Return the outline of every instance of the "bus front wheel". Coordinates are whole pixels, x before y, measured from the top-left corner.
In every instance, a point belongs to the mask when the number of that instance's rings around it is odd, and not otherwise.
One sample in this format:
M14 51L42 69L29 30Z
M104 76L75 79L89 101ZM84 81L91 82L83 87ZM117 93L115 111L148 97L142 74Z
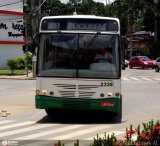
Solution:
M112 116L112 120L116 123L121 123L122 119L122 94L120 98L119 112L115 114Z
M62 111L58 109L54 109L49 108L45 109L45 110L48 116L53 118L54 117L60 116L60 115Z

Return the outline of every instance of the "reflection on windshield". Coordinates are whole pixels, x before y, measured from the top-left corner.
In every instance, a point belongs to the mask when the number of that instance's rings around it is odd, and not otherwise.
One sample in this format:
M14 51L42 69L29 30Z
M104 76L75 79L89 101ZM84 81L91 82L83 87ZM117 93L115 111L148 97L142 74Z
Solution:
M41 37L39 53L39 62L38 66L39 72L39 76L47 76L68 77L76 77L99 78L115 78L119 76L119 67L118 40L118 36L97 34L43 34Z
M147 61L152 60L146 56L141 58L140 59L140 60L145 61Z

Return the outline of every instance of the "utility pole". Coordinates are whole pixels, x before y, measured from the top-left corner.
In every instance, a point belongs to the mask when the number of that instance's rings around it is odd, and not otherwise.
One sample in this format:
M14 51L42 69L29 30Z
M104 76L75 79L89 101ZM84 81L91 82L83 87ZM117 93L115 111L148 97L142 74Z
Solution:
M156 43L157 40L157 22L158 10L157 11L158 0L154 0L155 6L155 10L154 14L155 12L154 17L154 39Z
M133 9L133 1L132 0L130 1L130 5L129 8L130 6L129 11L129 31L130 45L130 57L132 57L133 53L133 32L134 22Z
M130 58L132 56L133 48L132 50L133 44L133 24L132 19L130 23L129 21L129 31L130 45Z
M154 23L154 39L156 43L157 40L157 14L155 14Z
M34 39L35 34L37 34L39 30L39 26L41 15L41 9L42 5L48 0L39 0L38 2L38 6L34 12L33 12L35 19L32 19L32 28L33 26L32 31L32 39ZM36 52L31 55L33 55L32 58L32 65L33 77L37 76L36 75L36 62L37 64ZM33 0L31 2L31 8L33 11L34 5L35 4Z
M28 46L26 45L27 41L28 33L27 26L26 15L23 20L25 20L23 22L24 24L25 32L24 36L25 34L25 51L24 49L25 53L24 52L25 55L25 65L26 75L28 78ZM28 6L26 0L24 0L23 5L24 6Z

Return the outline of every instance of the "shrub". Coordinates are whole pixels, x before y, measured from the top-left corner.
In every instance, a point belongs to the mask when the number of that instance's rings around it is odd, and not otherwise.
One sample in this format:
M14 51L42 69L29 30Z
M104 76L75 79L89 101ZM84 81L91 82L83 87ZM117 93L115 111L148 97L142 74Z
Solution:
M13 59L7 60L7 67L8 65L11 70L13 75L14 71L15 69L16 71L18 64L16 60L16 59L12 58Z
M130 125L130 129L126 128L126 132L125 139L123 140L117 140L116 135L115 137L114 132L111 136L109 135L106 136L106 132L104 136L105 137L100 137L97 135L98 136L94 138L93 143L89 146L159 146L160 144L160 123L159 121L155 122L152 120L147 123L142 123L142 128L141 130L140 125L135 129L133 129L132 125ZM53 146L65 146L64 144L59 141L58 143ZM79 143L78 139L76 143L74 143L74 146L80 146ZM135 135L136 133L136 140L133 139L133 135Z
M17 68L16 69L22 70L20 69L25 69L25 62L24 57L15 57L17 58L13 58L17 61Z
M15 57L8 60L7 63L7 67L8 65L11 70L12 70L12 75L14 71L14 70L18 70L25 69L26 64L27 66L26 58L19 56L20 57ZM31 70L32 68L32 54L27 54L28 56L28 69Z
M116 145L117 139L114 134L114 132L110 137L109 133L107 136L105 132L104 137L102 137L102 138L97 135L96 139L95 137L93 142L94 143L89 146L109 146Z

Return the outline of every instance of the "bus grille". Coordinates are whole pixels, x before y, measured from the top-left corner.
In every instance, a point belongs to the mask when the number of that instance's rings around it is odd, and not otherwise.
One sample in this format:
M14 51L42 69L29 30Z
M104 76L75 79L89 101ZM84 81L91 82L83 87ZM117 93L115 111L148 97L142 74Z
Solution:
M62 103L63 107L67 109L82 109L86 110L90 109L91 103L90 101L80 100L82 101L71 100L73 101L68 102L68 99L67 101L63 100Z
M92 98L95 94L95 92L96 94L95 89L101 86L97 85L83 85L67 84L54 84L58 90L56 90L60 93L60 97L77 98Z

